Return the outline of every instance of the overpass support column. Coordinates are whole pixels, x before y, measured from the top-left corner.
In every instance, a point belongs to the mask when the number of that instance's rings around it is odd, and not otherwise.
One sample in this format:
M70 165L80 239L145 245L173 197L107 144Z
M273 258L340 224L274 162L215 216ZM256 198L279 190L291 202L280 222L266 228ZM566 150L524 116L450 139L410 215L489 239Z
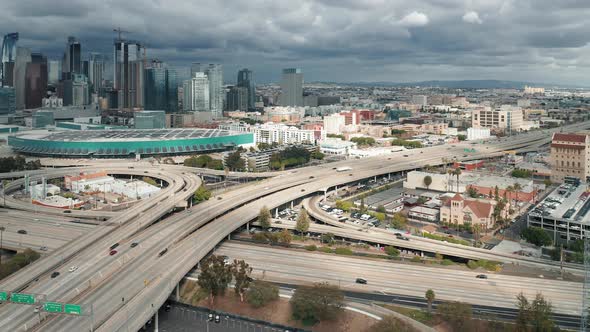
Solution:
M381 244L377 243L377 249L380 249L380 245Z
M275 218L279 218L279 211L278 206L275 210Z
M376 183L376 176L374 176L374 180Z
M155 316L155 323L154 332L159 332L159 324L158 311L156 311Z
M388 180L391 180L391 173L388 173Z
M334 192L335 196L338 196L338 187L336 184Z
M324 201L328 200L327 199L327 188L324 192Z
M295 202L291 201L291 209L295 208L294 207L294 203Z
M250 223L249 221L246 225L248 233L250 230Z
M177 283L175 289L175 294L177 303L178 302L180 302L179 289L179 283Z

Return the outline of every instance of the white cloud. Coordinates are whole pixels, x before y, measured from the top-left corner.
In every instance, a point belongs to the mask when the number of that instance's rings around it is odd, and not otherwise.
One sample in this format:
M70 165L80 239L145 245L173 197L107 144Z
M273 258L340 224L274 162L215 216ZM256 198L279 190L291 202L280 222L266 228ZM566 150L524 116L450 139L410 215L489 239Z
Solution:
M400 25L407 27L419 27L424 26L428 24L429 20L427 15L423 13L414 11L404 17L399 21Z
M469 11L471 12L468 12L462 17L463 21L468 23L475 24L482 24L483 22L480 18L478 13L474 11Z

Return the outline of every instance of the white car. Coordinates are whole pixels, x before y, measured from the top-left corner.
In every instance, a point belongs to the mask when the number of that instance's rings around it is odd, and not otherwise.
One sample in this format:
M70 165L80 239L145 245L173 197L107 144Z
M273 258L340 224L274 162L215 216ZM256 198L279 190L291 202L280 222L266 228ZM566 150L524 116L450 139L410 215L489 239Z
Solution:
M74 265L75 266L71 266L68 271L71 273L76 271L78 268L78 267Z

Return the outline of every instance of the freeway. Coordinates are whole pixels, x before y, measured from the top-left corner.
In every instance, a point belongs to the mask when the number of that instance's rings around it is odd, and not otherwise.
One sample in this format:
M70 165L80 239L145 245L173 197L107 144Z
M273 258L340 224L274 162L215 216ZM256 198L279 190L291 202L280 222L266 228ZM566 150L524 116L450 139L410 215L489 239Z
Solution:
M273 208L316 192L323 192L336 185L341 185L370 177L418 168L426 164L440 164L444 158L455 156L459 160L501 155L504 150L516 149L548 142L547 132L533 132L495 143L478 146L481 151L463 158L464 143L444 148L438 147L407 151L402 153L364 159L359 161L347 161L284 172L279 176L217 196L210 201L192 208L190 213L181 213L165 219L147 229L139 228L134 234L138 236L146 233L147 239L141 249L134 252L127 249L114 259L104 257L109 244L90 245L73 258L80 259L84 258L86 274L74 273L67 282L51 287L51 281L44 279L39 280L41 291L52 291L52 299L94 304L96 321L100 331L136 330L151 317L186 273L218 243L236 229L255 218L262 207ZM0 313L0 324L9 324L15 332L37 324L35 316L12 306ZM42 314L44 321L41 329L49 331L73 330L80 331L88 329L83 320L73 317L50 317ZM112 240L129 242L134 237L123 232L114 232ZM353 172L337 173L331 168L353 164ZM588 123L580 123L564 129L575 130L588 127ZM151 210L143 206L147 219L152 219ZM164 236L161 225L166 225L172 229ZM162 248L167 248L166 254L160 258L158 254ZM101 268L110 270L106 275L101 272ZM145 226L153 224L151 220L140 225ZM130 219L138 215L123 217Z
M388 293L412 296L423 296L427 289L434 289L438 300L457 301L496 307L514 308L517 296L521 291L529 298L534 297L537 292L541 292L545 298L551 301L555 312L572 315L580 315L582 304L582 283L511 276L491 273L486 273L489 279L477 279L476 276L482 272L457 270L450 268L420 266L398 263L377 259L356 258L295 250L273 248L229 242L216 249L216 254L228 256L232 259L243 259L253 268L253 276L260 278L264 275L265 280L288 283L305 284L324 281L340 285L343 289L360 291L370 293ZM354 282L357 277L365 278L368 282L365 286Z
M41 253L50 252L81 236L93 230L96 226L71 222L76 219L41 214L37 214L25 211L0 209L0 225L6 228L3 234L3 248L18 250L29 248L33 249ZM25 230L27 234L18 234L19 231ZM44 246L45 251L39 249Z

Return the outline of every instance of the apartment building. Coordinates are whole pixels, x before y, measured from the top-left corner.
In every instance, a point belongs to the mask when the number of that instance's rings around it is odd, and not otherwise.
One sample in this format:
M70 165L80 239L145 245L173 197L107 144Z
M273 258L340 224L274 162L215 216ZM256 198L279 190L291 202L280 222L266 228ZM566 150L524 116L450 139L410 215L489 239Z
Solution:
M497 109L492 109L488 107L477 108L472 111L472 128L489 128L493 131L498 132L503 132L509 134L523 130L522 129L524 124L523 119L523 113L521 108L519 107L507 105L503 105Z
M564 177L574 177L585 181L590 174L590 150L589 146L590 142L589 136L584 134L562 133L554 133L552 138L551 147L551 161L552 171L551 180L560 183L564 182Z

